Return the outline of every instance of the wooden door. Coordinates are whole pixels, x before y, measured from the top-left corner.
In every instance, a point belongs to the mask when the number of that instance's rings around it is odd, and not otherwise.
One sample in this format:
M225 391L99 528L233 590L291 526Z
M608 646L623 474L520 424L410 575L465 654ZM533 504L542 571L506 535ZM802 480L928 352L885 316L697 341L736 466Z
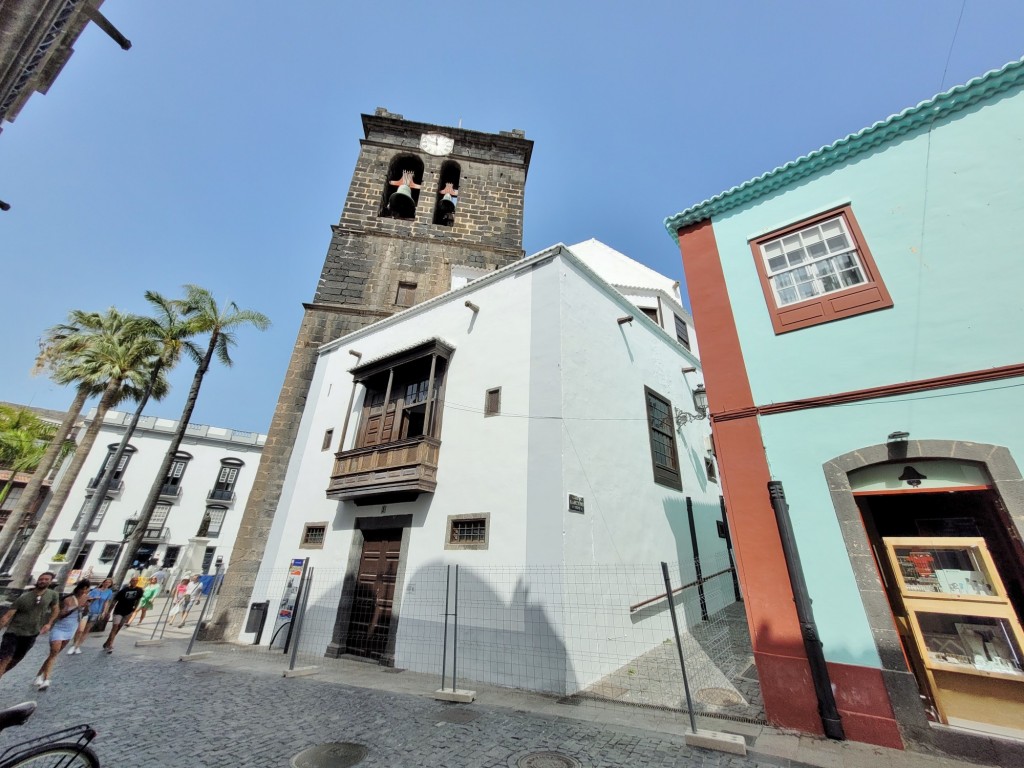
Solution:
M401 546L402 529L385 529L363 531L364 540L356 582L349 625L347 648L349 653L379 659L385 654L388 640Z

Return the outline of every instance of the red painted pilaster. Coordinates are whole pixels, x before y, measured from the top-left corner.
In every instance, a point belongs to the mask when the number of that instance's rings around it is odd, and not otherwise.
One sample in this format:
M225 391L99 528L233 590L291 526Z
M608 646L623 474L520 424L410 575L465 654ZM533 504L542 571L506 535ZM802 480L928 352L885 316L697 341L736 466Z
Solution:
M714 414L752 409L754 404L711 222L705 221L679 230L679 242L695 321L700 332L700 348L713 423L715 443L728 510L730 528L752 641L768 721L776 725L817 734L823 733L809 666L804 649L782 547L766 486L770 477L756 414L714 423Z

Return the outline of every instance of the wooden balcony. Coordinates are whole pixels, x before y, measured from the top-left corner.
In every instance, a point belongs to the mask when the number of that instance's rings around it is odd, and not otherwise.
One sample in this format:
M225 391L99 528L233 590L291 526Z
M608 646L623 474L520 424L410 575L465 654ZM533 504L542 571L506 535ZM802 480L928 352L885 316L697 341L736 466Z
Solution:
M337 453L330 483L326 493L328 498L340 500L351 500L361 505L394 502L413 499L421 493L435 491L440 439L422 436L399 441L349 450Z

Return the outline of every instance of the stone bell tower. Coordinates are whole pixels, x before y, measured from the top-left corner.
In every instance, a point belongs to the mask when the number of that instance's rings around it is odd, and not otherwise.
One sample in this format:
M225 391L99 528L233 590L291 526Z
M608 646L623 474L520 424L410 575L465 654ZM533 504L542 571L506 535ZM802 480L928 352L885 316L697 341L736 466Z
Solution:
M238 631L268 538L314 371L318 347L405 308L438 295L468 280L522 258L524 188L533 146L520 130L492 134L413 122L379 107L374 114L361 116L365 135L339 223L332 227L332 236L312 302L304 304L305 311L232 555L216 622L229 638Z

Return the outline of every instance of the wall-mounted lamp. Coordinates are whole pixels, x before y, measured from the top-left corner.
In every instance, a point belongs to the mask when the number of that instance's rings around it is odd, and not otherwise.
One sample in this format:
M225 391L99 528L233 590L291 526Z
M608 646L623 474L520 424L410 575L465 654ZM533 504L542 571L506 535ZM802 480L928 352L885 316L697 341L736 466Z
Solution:
M688 366L690 367L684 367L680 370L683 374L687 374L692 373L696 371L696 367L692 366Z
M348 350L349 354L352 355L358 359L361 359L362 355L363 354L359 352L354 350Z
M902 481L915 488L921 485L922 480L927 479L927 476L919 472L912 466L906 465L898 480Z
M706 390L703 384L698 384L693 391L693 398L695 409L698 412L694 414L688 413L677 408L675 409L676 423L680 427L690 421L702 420L708 418L708 403Z
M633 323L634 317L630 315L617 318L617 322L620 326L629 323Z
M464 304L467 308L471 309L472 312L477 313L480 311L480 307L467 299Z
M886 446L888 455L890 461L901 461L907 459L909 445L908 441L909 435L908 431L897 430L888 434Z

